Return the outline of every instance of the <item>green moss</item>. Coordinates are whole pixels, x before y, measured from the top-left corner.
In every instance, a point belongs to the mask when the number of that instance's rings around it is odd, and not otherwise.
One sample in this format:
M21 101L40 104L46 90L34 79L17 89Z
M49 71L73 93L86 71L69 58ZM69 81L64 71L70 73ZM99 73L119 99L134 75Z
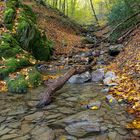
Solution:
M15 17L15 10L11 8L6 8L5 12L4 13L4 22L5 26L9 29L13 29L12 28L13 21Z
M6 6L10 8L16 9L18 6L19 8L20 2L19 0L7 0L6 2Z
M36 59L41 60L49 60L52 51L51 46L52 48L52 43L47 39L45 35L42 36L40 32L37 28L35 20L35 16L32 15L32 11L28 6L24 6L24 9L21 13L19 20L19 24L18 24L16 37L17 39L20 43L23 49L27 50L28 51L32 52L32 54ZM26 8L27 10L26 12L25 10Z
M3 35L0 41L0 58L3 58L1 57L6 58L15 57L18 53L22 53L23 52L19 45L19 43L11 36L13 35L7 34L3 34Z
M41 75L38 71L34 70L33 70L29 72L28 77L28 82L31 87L36 87L40 85L42 81L42 79Z
M28 84L27 81L26 81L24 76L23 75L19 75L14 79L9 79L6 81L9 92L16 93L26 93L28 88Z
M18 59L11 57L13 58L6 59L2 65L1 66L5 67L1 69L0 70L0 75L1 79L3 79L7 77L9 73L11 73L17 71L19 69L26 67L26 66L30 66L31 65L29 61L27 60L29 59L24 58Z

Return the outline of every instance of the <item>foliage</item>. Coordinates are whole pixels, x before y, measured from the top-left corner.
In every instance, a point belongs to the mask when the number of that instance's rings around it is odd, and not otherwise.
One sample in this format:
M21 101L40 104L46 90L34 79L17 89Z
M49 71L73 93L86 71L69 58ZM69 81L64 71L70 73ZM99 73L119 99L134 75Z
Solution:
M109 25L113 28L118 25L118 24L122 22L123 23L119 26L118 27L111 35L110 38L111 41L115 42L123 33L124 32L128 29L134 26L137 22L137 21L136 17L134 17L126 22L123 22L124 20L128 18L136 12L132 9L134 8L129 7L124 1L117 0L119 1L115 4L113 6L111 11L108 15L108 19Z
M15 57L17 54L22 52L21 48L20 47L18 42L13 38L11 34L9 34L5 33L4 35L3 33L2 39L0 41L0 58L3 58L1 57L6 58Z
M5 26L9 29L13 28L12 27L13 20L15 16L15 10L11 8L7 8L4 13L4 22Z
M27 50L28 51L32 52L36 59L41 60L48 60L50 58L51 52L51 46L52 46L50 42L46 37L45 35L45 38L37 28L36 23L36 17L34 13L32 11L30 7L22 5L23 9L20 14L19 21L17 28L16 37L17 39L20 43L23 49Z
M31 70L30 72L29 70L28 77L28 82L30 87L36 87L40 85L42 81L42 77L40 73L39 72L35 70Z
M10 8L16 9L20 4L19 0L7 0L6 2L6 6Z
M3 64L0 65L2 67L4 67L0 69L0 73L1 79L3 79L9 75L7 74L14 72L19 69L23 68L23 67L31 65L30 64L30 62L25 58L18 59L11 57L13 58L6 59Z
M8 89L9 92L16 93L26 93L28 88L28 84L27 81L26 81L24 76L22 75L17 75L17 77L13 79L11 79L11 78L6 81Z

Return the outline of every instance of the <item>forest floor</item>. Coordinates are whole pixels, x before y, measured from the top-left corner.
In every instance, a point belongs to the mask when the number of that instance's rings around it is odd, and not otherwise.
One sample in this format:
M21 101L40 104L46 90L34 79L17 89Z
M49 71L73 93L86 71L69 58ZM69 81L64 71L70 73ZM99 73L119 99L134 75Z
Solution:
M0 137L1 140L64 140L139 140L140 135L139 110L139 97L140 99L139 90L139 76L140 68L139 58L140 27L131 33L131 37L124 43L125 49L116 57L112 57L108 55L108 47L111 45L107 42L102 42L95 47L94 44L96 41L92 43L82 41L84 37L81 34L81 28L77 27L59 12L51 8L38 5L36 3L26 0L24 3L31 6L37 15L38 22L38 26L43 29L49 39L53 40L55 44L54 56L60 60L53 60L46 63L53 70L54 68L67 69L74 65L80 65L87 64L90 60L89 53L93 52L94 56L97 61L97 65L93 67L93 71L103 68L107 71L113 71L118 78L114 81L117 85L110 88L103 85L103 83L93 83L91 82L83 84L67 84L59 91L51 104L44 108L39 110L35 107L38 102L38 95L46 89L46 87L42 86L36 89L31 89L26 95L0 94ZM106 28L95 33L89 33L98 38L104 38L109 29ZM111 94L117 99L111 97L106 101L107 97ZM90 103L92 108L87 107ZM126 100L129 102L122 102Z

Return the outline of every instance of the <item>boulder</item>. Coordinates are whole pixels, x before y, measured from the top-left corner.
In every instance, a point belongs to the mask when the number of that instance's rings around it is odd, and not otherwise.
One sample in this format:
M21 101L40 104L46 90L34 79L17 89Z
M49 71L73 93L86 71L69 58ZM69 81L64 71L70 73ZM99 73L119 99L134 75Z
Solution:
M105 75L104 77L106 78L103 80L104 85L111 86L116 86L118 84L114 82L117 77L114 72L110 71L108 71Z
M112 56L116 56L117 55L123 50L124 46L122 44L119 44L115 45L111 45L109 48L109 55Z
M91 75L87 70L87 72L80 74L75 75L71 77L68 81L69 83L74 84L81 84L86 82L90 80L91 80Z
M92 81L94 82L98 82L103 80L104 76L104 69L98 69L95 71L93 71L91 75L92 75Z

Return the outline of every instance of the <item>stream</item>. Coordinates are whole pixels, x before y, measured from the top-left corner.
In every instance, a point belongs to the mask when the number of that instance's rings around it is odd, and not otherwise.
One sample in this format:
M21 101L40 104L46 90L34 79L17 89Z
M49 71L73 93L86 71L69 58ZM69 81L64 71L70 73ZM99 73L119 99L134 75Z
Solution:
M40 93L44 91L46 87L41 86L36 89L33 89L28 92L28 94L24 95L0 94L0 140L119 140L140 139L133 135L130 131L125 128L126 124L130 122L133 118L127 114L125 110L126 106L124 102L111 104L106 101L106 95L108 95L106 88L102 84L88 83L83 84L66 84L57 94L50 105L42 109L35 108L35 106L38 102L38 97ZM88 109L87 104L90 102L95 103L98 108Z

